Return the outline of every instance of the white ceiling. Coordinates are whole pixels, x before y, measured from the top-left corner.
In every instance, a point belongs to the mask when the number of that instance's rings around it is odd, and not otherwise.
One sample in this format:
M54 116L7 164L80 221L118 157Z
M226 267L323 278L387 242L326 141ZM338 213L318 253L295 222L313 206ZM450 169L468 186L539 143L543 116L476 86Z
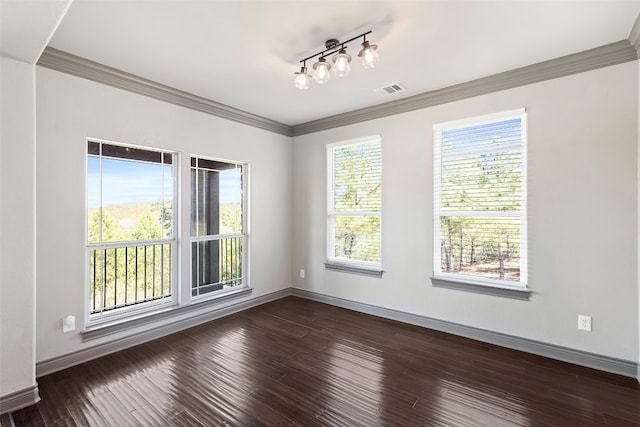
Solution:
M64 15L72 0L0 0L0 55L31 64L36 63L61 19Z
M626 39L640 10L640 0L562 1L335 1L297 0L211 1L166 0L120 1L74 0L49 43L53 47L258 115L289 125L295 125L486 76ZM358 43L349 44L348 52L354 57L351 74L343 78L333 77L326 85L313 84L306 92L293 88L293 73L299 69L299 60L323 49L325 40L331 38L346 39L370 29L374 32L367 38L377 45L382 62L374 69L364 70L357 59ZM391 97L381 98L372 90L396 82L406 86L407 92Z

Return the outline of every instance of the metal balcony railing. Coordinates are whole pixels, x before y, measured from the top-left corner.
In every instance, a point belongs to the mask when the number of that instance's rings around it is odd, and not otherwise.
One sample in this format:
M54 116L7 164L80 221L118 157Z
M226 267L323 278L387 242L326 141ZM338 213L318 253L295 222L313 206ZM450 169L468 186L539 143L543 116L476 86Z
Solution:
M244 235L233 235L224 237L206 237L192 238L192 296L197 296L220 290L243 285L243 249Z
M172 242L133 244L128 242L121 244L111 244L89 249L89 285L91 314L93 315L135 305L139 305L171 299L172 293Z
M118 243L111 243L89 248L89 282L90 312L92 316L107 312L116 313L118 309L135 306L139 307L172 299L172 249L174 241L154 243L147 242L136 244L130 242ZM236 235L192 242L192 263L193 273L192 296L201 295L227 288L237 287L243 285L243 245L244 237Z

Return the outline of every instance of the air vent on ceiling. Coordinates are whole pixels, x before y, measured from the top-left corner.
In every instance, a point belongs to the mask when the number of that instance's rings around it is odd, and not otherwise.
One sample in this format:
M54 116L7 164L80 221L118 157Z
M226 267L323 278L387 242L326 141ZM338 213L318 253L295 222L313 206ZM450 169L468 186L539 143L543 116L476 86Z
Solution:
M406 91L406 88L401 85L402 84L396 83L394 83L387 86L382 87L374 90L374 92L381 96L385 97L393 94Z

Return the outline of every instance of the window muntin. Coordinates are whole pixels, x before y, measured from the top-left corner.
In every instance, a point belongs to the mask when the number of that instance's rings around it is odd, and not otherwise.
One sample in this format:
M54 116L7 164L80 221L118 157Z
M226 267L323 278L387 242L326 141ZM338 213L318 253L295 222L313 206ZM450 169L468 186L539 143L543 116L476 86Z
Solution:
M434 277L453 279L468 283L503 287L526 288L526 114L523 109L478 118L447 123L434 126Z
M223 292L246 286L246 216L244 212L246 204L246 165L240 163L209 159L193 156L191 160L191 284L193 297Z
M360 267L377 269L381 268L381 240L382 170L381 141L379 136L370 137L333 144L327 146L328 205L327 226L327 253L328 263L349 264Z
M122 145L89 139L87 149L87 244L88 270L88 319L90 323L122 316L174 302L175 243L173 214L175 202L175 154L165 151Z

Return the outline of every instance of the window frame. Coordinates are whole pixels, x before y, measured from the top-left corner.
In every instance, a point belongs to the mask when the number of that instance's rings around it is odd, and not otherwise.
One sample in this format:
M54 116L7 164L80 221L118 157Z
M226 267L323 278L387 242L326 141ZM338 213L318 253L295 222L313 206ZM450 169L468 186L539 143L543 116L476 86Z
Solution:
M241 290L250 288L249 247L250 243L249 234L249 163L195 154L189 154L189 178L193 169L191 165L191 159L203 159L203 160L233 164L241 168L242 180L242 233L224 234L197 236L192 235L193 225L191 221L191 199L189 202L189 231L188 235L189 247L189 284L188 288L189 300L193 302L197 302L217 299L226 295L236 293ZM241 264L242 274L242 285L240 286L194 295L192 286L193 264L193 242L220 240L224 238L242 238L242 251ZM189 193L191 196L193 190L190 181L189 188ZM196 170L200 169L196 165ZM184 285L185 289L188 287Z
M433 272L431 279L433 285L441 287L520 299L528 299L530 291L528 287L527 200L527 113L525 108L511 110L435 124L433 128ZM487 211L461 211L453 213L441 210L442 139L443 131L464 128L505 121L517 118L521 118L521 151L520 210L506 212L497 210ZM442 271L441 234L441 218L446 216L485 217L517 217L520 221L520 277L518 281L514 281L480 277L451 272Z
M109 324L125 322L164 311L179 304L179 286L180 252L179 235L180 213L178 208L180 204L179 192L181 155L177 151L108 140L100 138L86 137L85 142L85 177L84 236L85 270L84 295L84 317L86 329L99 328ZM173 194L171 199L172 215L172 234L170 238L163 237L159 239L90 243L89 238L89 171L88 160L90 155L88 147L89 143L99 143L101 148L104 144L119 147L130 148L172 155L172 166L171 186ZM171 297L167 299L160 299L156 302L152 301L118 308L96 315L91 313L91 298L90 285L91 281L90 262L90 252L94 249L103 249L144 245L155 243L169 244L171 257ZM102 164L100 170L100 209L102 209ZM102 147L98 157L102 158Z
M353 273L376 277L382 277L383 253L382 237L383 223L382 210L383 199L382 192L383 188L382 141L381 134L364 137L351 139L328 144L326 146L327 165L326 169L327 179L327 184L326 251L325 269L334 271ZM380 263L367 261L351 260L335 257L335 218L337 214L334 208L335 181L334 150L341 147L352 145L364 145L366 144L379 144L380 148L380 160L381 164L380 177L381 204L379 212L373 211L360 212L354 211L342 211L341 214L351 216L360 216L364 217L377 216L380 222L379 240L380 242Z

